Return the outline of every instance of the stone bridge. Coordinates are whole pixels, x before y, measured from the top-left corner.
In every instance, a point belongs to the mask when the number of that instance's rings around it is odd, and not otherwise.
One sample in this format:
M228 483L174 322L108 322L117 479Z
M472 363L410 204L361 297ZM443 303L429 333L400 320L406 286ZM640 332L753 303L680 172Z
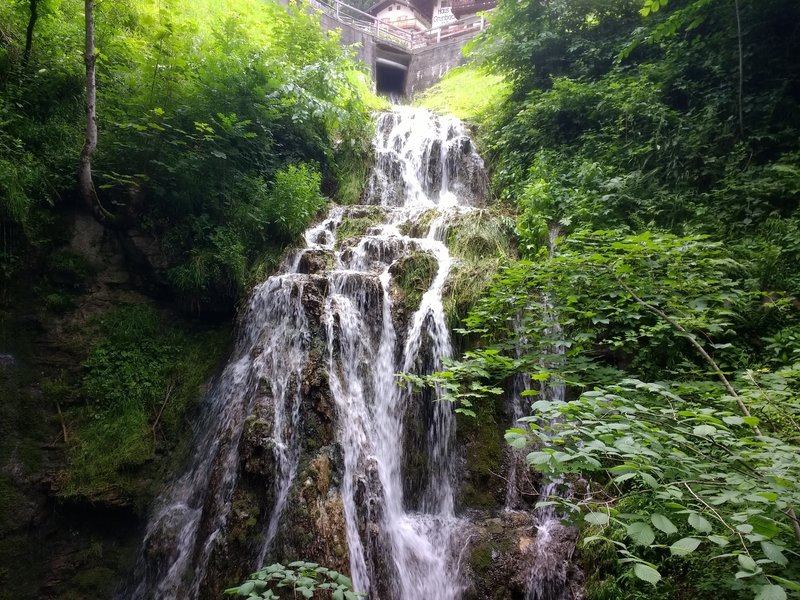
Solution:
M310 0L310 5L320 11L322 27L329 30L340 30L340 42L345 45L359 44L356 57L371 69L378 92L409 97L433 85L448 71L464 62L462 50L467 41L484 28L485 23L483 17L477 16L460 21L455 27L433 29L425 32L414 32L394 27L364 12L337 0Z

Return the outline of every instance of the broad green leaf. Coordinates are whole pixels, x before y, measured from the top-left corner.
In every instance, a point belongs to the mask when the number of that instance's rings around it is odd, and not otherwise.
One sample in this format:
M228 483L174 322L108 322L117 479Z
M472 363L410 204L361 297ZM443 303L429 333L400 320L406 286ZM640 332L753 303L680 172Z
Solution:
M651 521L656 528L665 533L669 535L673 534L677 532L677 527L666 517L660 514L651 514Z
M648 473L640 473L640 476L645 483L647 483L650 487L654 489L658 487L658 482L653 476Z
M745 554L740 554L736 557L741 567L747 571L751 572L755 572L758 568L756 562L749 556Z
M781 577L774 575L767 574L767 577L773 581L780 583L784 587L796 592L800 592L800 582L796 581L791 581Z
M686 537L677 541L670 546L671 555L682 556L686 555L697 549L701 542L699 539L691 537Z
M696 530L702 533L709 533L713 530L711 523L698 513L691 513L688 518L689 525L691 526Z
M526 460L529 465L541 465L549 463L551 457L551 453L541 452L532 452L527 455Z
M648 546L655 540L655 535L651 527L647 524L643 522L635 522L628 525L627 530L628 535L637 545Z
M635 575L640 579L655 585L661 580L661 575L657 570L647 565L640 563L635 563L633 569Z
M787 566L788 560L778 546L768 541L762 541L761 544L762 549L766 557L773 562L783 566Z
M723 547L729 544L729 540L723 537L716 535L709 535L707 538L708 540L717 545Z
M787 596L785 591L781 586L770 584L761 587L754 600L786 600Z
M591 512L584 515L584 520L589 523L596 525L607 525L609 522L609 517L608 513L600 512Z
M521 449L525 447L527 443L527 436L525 433L521 433L514 431L508 431L505 435L505 439L508 444L512 447L516 449Z
M693 428L693 434L696 436L702 436L702 437L714 435L717 431L717 429L710 425L699 425Z

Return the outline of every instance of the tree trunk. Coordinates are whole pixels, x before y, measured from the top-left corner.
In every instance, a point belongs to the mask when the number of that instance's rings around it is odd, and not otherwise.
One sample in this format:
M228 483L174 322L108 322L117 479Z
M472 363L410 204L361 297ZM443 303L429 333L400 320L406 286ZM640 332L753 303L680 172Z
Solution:
M86 71L86 129L85 142L80 157L79 181L81 196L86 206L94 213L96 212L95 191L92 175L92 156L97 144L96 99L96 59L94 41L94 27L93 0L85 0L85 48L84 59Z
M743 94L744 67L743 62L743 48L741 18L739 0L734 0L734 5L737 28L738 56L738 91L737 95L738 113L738 120L740 137L744 138Z
M26 41L22 63L25 68L28 64L31 51L32 50L33 36L35 25L38 18L38 0L30 0L30 14L26 34Z

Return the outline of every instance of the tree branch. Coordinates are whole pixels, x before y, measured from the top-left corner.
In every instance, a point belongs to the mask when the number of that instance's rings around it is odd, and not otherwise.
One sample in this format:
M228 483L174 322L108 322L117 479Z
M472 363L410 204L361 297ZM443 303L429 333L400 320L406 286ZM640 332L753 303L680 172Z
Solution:
M27 67L29 60L32 48L34 28L38 17L38 0L30 0L30 14L26 32L26 42L22 61L23 67Z
M679 323L660 309L647 302L637 295L618 275L614 274L615 279L626 292L638 303L649 311L668 323L677 331L682 332L703 358L711 367L714 372L718 377L729 394L735 399L742 414L747 417L751 416L750 411L722 371L719 366L700 343L696 340L694 336L689 332ZM755 433L760 436L762 435L758 426L754 426Z

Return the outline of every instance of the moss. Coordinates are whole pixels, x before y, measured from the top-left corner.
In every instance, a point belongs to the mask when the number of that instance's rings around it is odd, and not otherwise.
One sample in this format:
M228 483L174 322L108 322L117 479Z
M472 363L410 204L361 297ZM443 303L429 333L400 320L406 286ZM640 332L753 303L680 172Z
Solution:
M451 327L458 327L478 299L482 297L506 260L516 256L514 225L510 217L493 210L486 209L474 211L460 215L449 224L447 235L447 242L451 253L457 261L448 278L443 293L444 309Z
M382 223L385 217L384 211L378 207L373 207L369 206L357 211L352 211L343 217L336 231L336 245L338 247L346 240L364 236L370 228Z
M438 263L432 255L423 251L415 251L397 260L390 269L393 285L398 292L396 305L408 311L415 310L420 304L423 294L429 289L438 270Z
M458 327L474 305L476 301L482 297L488 289L494 277L500 270L502 262L497 258L488 258L479 260L458 262L451 270L443 290L443 302L444 310L451 328Z
M499 503L499 496L504 490L504 483L497 474L502 471L503 453L503 429L498 424L494 399L484 399L475 405L476 418L459 415L457 426L458 435L465 447L466 464L462 486L462 502L469 507L489 508Z
M401 234L411 237L420 238L426 237L431 224L439 213L436 209L430 209L421 213L414 218L404 222L398 228Z
M99 566L97 567L85 568L74 577L71 582L75 591L79 591L88 594L105 596L105 593L112 595L119 575L107 567Z
M79 393L86 400L66 412L72 436L68 457L68 466L59 475L60 495L85 497L144 507L152 493L160 463L151 464L158 452L174 450L188 435L183 424L188 411L201 394L203 384L227 347L228 332L224 330L195 331L187 324L166 321L163 315L148 305L132 304L116 308L104 315L91 328L87 341L89 349ZM54 401L70 389L55 382L46 387L46 391Z
M493 210L483 209L462 214L449 224L447 236L447 245L454 257L464 260L477 260L495 257L511 257L515 255L514 241L515 237L514 222L510 217Z
M252 490L240 488L236 492L232 504L233 524L227 537L229 542L232 541L242 545L246 545L253 540L253 538L263 534L263 528L258 527L258 517L261 511L260 504L260 499L256 493Z
M488 571L492 565L492 558L493 550L491 544L487 542L475 545L470 556L469 564L476 573L482 574Z

